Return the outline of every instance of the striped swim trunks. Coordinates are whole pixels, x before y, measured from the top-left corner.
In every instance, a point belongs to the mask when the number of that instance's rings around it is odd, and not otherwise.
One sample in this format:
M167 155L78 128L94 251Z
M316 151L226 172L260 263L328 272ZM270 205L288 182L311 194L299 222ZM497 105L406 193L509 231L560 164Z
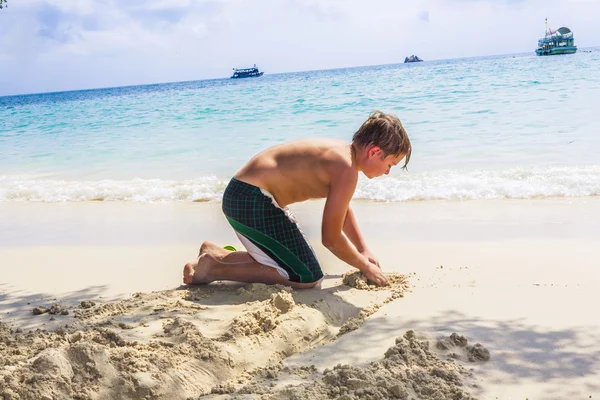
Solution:
M273 267L286 279L293 282L309 283L316 282L324 276L314 252L296 221L287 208L280 207L272 195L265 190L250 184L232 178L225 191L223 197L222 208L225 215L242 243L246 248L251 256L259 263Z

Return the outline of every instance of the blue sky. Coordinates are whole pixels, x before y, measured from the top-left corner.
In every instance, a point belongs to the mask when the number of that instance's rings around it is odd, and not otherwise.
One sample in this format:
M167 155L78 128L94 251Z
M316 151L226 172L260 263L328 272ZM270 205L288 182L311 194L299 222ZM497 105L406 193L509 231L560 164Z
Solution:
M79 89L228 77L233 66L242 67L255 63L267 73L298 71L403 62L405 55L416 54L427 60L533 51L538 38L543 35L545 16L553 29L566 25L573 29L578 47L600 46L600 0L241 0L9 0L9 7L0 11L0 95Z

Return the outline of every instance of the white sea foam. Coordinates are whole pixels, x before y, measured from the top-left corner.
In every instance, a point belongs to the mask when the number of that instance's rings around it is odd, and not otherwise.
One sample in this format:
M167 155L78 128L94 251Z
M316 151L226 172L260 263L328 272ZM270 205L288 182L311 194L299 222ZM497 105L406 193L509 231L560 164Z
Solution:
M452 170L418 173L401 173L372 180L361 178L354 196L354 200L370 200L394 202L432 200L519 199L554 197L580 197L600 195L600 164L591 166L539 168L517 168L501 170ZM155 203L160 202L179 202L220 201L227 182L213 176L181 181L152 179L84 181L74 181L39 179L20 177L0 176L0 202L68 202L101 201Z
M227 182L220 180L213 176L190 180L180 181L153 179L136 179L120 181L116 180L86 181L74 181L29 179L21 177L0 176L0 202L72 202L95 201L136 202L148 203L159 202L180 202L213 201L220 200Z
M432 200L510 199L526 199L530 198L600 196L600 165L580 167L528 168L518 168L502 170L480 170L464 171L456 170L429 172L417 174L403 174L372 180L361 180L355 194L355 198L394 202L405 201Z

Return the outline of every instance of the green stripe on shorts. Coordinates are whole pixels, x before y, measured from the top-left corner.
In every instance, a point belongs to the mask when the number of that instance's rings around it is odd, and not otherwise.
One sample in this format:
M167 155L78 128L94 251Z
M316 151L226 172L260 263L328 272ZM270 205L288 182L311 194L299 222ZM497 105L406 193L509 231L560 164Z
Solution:
M242 235L266 248L278 258L280 262L292 269L299 277L301 283L310 283L314 281L313 275L307 265L302 262L297 256L279 242L264 234L256 230L246 226L226 216L226 217L233 228Z

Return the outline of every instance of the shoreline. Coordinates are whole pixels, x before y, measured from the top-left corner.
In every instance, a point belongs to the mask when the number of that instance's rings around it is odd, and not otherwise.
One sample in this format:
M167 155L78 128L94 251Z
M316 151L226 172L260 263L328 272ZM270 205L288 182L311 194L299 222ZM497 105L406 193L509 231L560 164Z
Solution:
M151 203L84 202L80 203L0 203L0 248L36 246L161 245L200 245L203 240L231 242L237 240L221 211L221 203ZM490 240L498 240L518 237L537 238L599 238L600 232L594 222L600 220L600 196L587 197L528 199L396 202L355 201L351 202L363 234L373 236L372 243L379 239L382 233L377 231L380 225L401 225L394 232L400 241ZM323 200L313 200L289 206L311 241L319 242Z

